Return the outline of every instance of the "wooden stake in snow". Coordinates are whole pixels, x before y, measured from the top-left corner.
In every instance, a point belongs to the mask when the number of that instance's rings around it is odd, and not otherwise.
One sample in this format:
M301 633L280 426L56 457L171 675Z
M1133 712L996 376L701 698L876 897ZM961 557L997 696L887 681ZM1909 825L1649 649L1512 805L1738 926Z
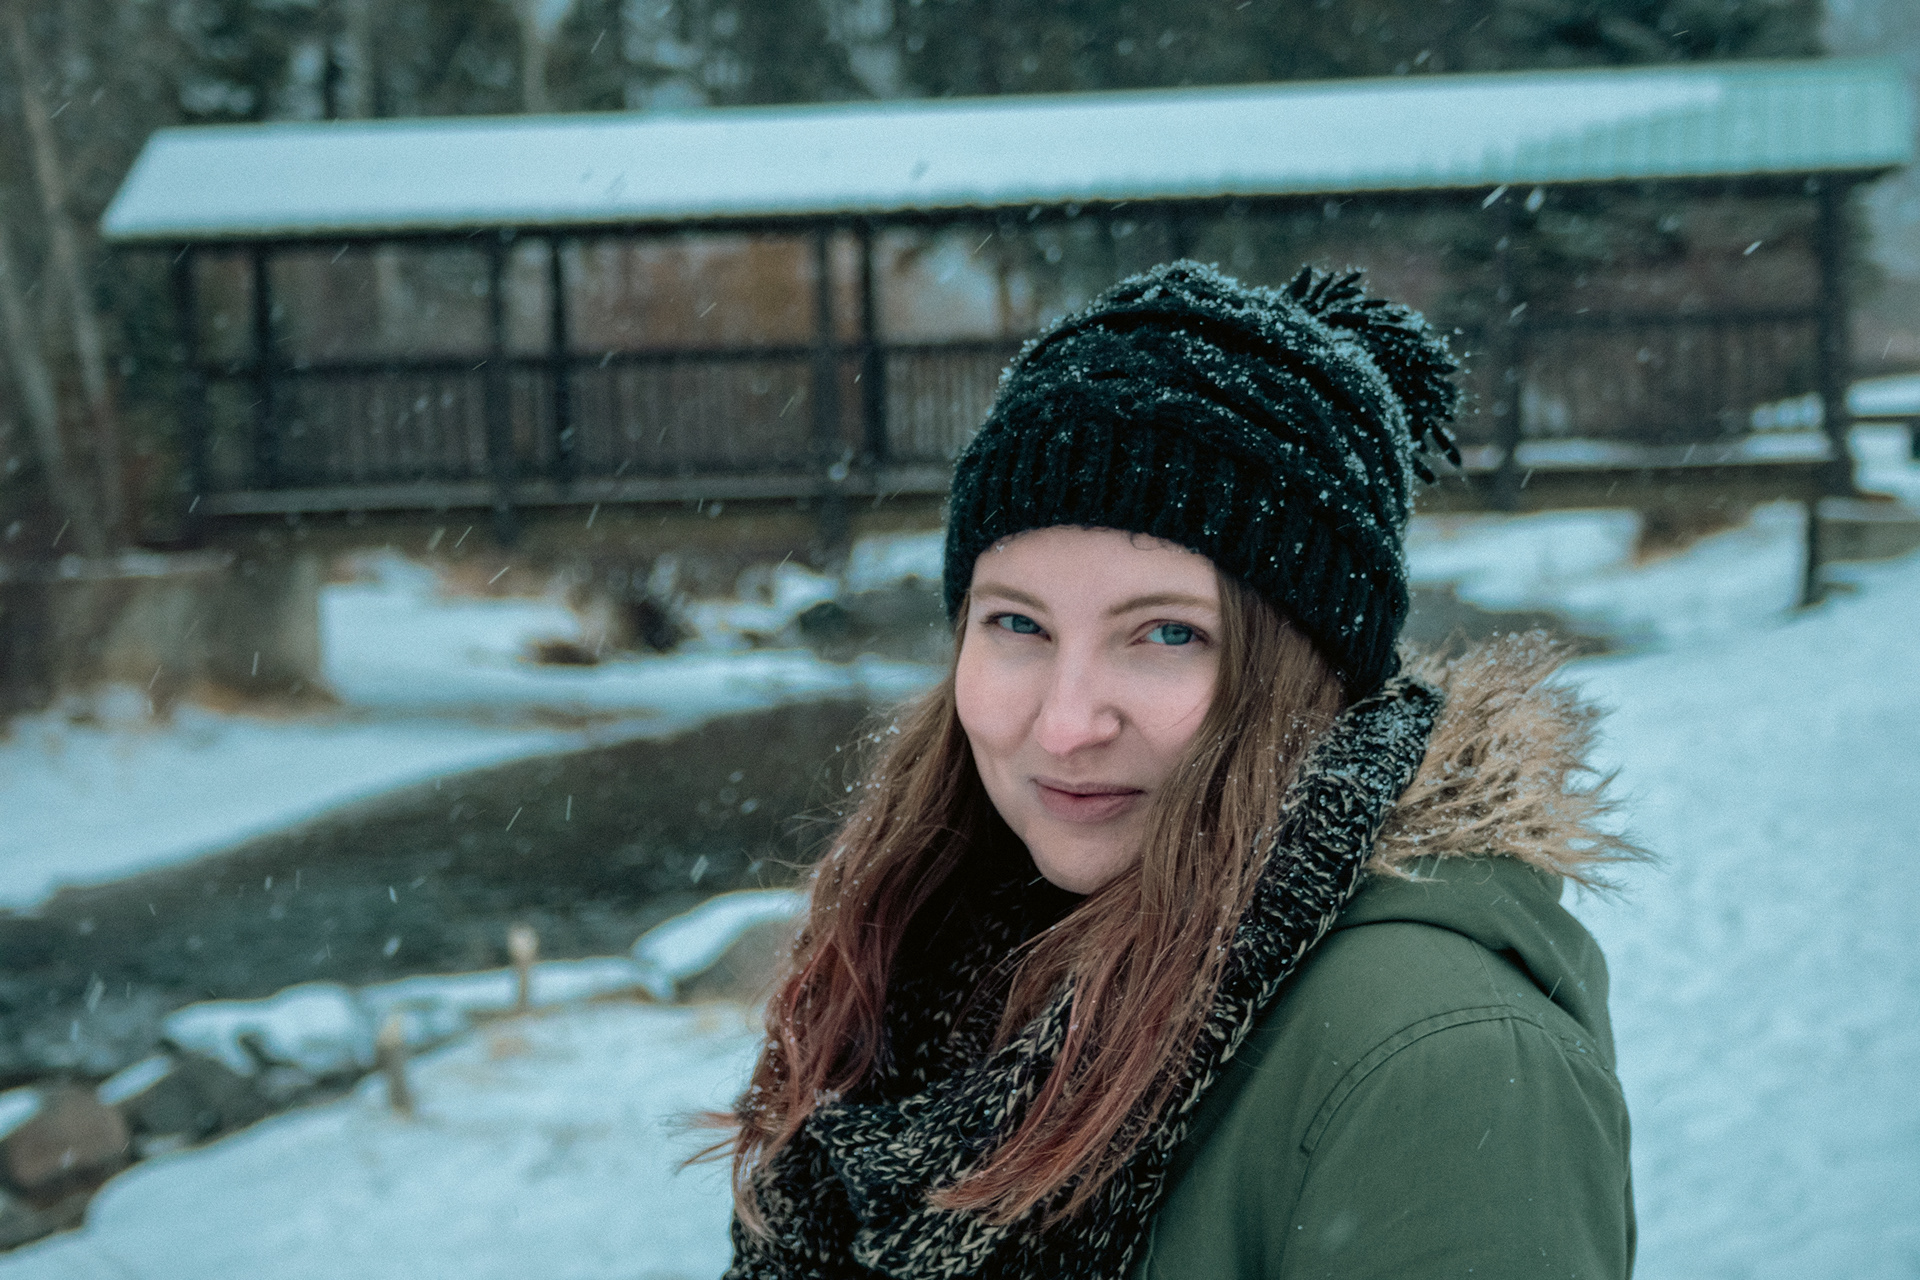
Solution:
M403 1117L411 1117L414 1112L414 1104L406 1073L407 1049L401 1016L398 1012L389 1014L380 1027L375 1043L376 1066L385 1079L389 1104L392 1110Z
M513 925L509 930L507 940L508 951L517 978L515 1012L524 1012L530 1007L532 967L538 955L539 943L537 932L530 926L523 923Z

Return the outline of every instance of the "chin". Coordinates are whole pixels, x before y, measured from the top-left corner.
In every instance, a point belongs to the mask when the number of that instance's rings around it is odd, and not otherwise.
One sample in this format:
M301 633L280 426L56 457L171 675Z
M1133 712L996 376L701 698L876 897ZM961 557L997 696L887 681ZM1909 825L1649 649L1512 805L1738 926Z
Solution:
M1093 893L1117 876L1131 864L1132 859L1117 850L1062 847L1043 841L1029 841L1028 847L1036 868L1042 877L1059 889L1082 895Z

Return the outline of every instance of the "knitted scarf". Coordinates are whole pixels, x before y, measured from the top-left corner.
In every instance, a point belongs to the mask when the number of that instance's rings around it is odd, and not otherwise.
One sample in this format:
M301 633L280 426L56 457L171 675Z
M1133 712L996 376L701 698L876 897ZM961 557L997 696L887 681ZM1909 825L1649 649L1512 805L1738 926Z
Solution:
M920 940L919 953L933 962L906 966L889 993L888 1053L858 1093L822 1103L764 1172L760 1201L768 1236L733 1225L735 1256L727 1280L948 1280L982 1275L1017 1280L1119 1280L1127 1274L1162 1199L1170 1158L1186 1136L1198 1106L1285 981L1333 923L1356 889L1380 825L1421 765L1442 698L1436 689L1398 677L1342 715L1309 754L1286 797L1282 820L1248 909L1233 933L1221 984L1168 1104L1143 1122L1144 1137L1086 1207L1060 1222L1044 1223L1045 1204L1010 1224L928 1205L928 1192L954 1182L1015 1128L1050 1071L1065 1038L1072 993L1067 985L1006 1045L991 1047L1000 1009L973 996L1024 940L1047 923L1030 885L1011 878L984 891L960 934Z

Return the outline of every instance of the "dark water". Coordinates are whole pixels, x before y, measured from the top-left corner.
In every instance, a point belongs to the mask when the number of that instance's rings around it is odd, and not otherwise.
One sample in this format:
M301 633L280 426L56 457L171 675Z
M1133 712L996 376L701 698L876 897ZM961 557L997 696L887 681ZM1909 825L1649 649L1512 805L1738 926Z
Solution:
M466 970L505 964L505 931L516 921L535 926L544 957L621 953L646 928L718 890L788 882L824 837L851 758L843 750L872 712L863 704L835 701L730 717L668 740L634 742L498 766L415 785L196 862L93 888L64 890L32 917L0 916L0 1081L33 1077L64 1064L86 1075L104 1074L148 1051L164 1010L209 997L258 997L309 979L369 983L416 973Z

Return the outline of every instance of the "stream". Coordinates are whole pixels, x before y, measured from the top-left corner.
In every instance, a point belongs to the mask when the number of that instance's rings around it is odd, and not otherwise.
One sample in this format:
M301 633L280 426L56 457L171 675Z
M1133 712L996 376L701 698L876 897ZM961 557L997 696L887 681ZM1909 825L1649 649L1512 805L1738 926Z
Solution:
M97 886L63 890L31 916L0 916L0 1088L58 1072L100 1078L152 1051L164 1013L195 1000L265 996L295 983L323 979L357 986L420 973L476 970L506 964L506 931L517 922L535 927L543 958L620 954L646 929L717 891L790 882L829 832L854 738L873 711L862 703L835 700L726 717L666 740L642 740L526 760L414 784L193 862Z

